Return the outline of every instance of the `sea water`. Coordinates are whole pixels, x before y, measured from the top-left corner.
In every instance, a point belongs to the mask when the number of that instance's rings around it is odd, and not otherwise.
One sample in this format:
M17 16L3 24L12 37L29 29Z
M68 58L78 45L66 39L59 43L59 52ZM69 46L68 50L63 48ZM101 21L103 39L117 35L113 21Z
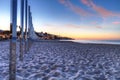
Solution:
M120 45L120 40L61 40L64 41L69 41L81 43L88 43L101 44L116 44Z

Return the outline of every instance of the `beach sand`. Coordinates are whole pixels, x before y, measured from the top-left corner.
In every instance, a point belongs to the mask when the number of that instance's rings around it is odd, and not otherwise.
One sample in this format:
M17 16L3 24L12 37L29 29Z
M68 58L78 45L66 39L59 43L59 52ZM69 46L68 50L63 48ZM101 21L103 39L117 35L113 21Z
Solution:
M40 41L36 42L33 42L29 52L24 55L24 59L23 62L19 61L18 57L17 59L17 80L120 80L120 45L100 44L84 44L71 42L61 41ZM5 42L1 41L0 44L0 80L8 80L9 60L9 42L7 41ZM17 57L19 54L19 43L17 43L17 48L18 46L17 53Z

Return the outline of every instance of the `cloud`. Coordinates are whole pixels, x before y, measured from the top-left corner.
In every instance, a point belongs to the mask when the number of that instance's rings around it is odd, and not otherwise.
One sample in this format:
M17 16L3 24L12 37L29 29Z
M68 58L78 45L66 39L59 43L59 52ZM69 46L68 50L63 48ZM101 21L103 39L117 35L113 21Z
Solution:
M75 28L80 28L81 26L73 24L66 24L62 26L65 26L63 27Z
M61 2L59 3L65 4L66 1L64 0L58 0Z
M117 16L118 17L119 16L120 18L120 14L115 13L104 8L100 6L98 6L91 0L80 0L83 4L87 6L92 8L94 10L100 15L104 18L106 17Z
M96 26L96 28L102 28L102 26Z
M88 6L91 6L90 2L87 0L81 0L82 3Z
M44 26L56 28L57 30L57 27L61 28L65 28L78 29L91 29L98 28L99 29L103 27L98 25L91 26L93 25L84 25L72 24L59 24L61 25L55 24L45 24Z
M66 0L59 0L60 3L66 6L68 6L68 3L67 5Z
M90 23L94 25L95 25L99 22L94 21L92 22Z
M94 26L96 27L94 28L100 28L98 29L102 28L103 28L103 27L99 25L97 21L94 21L90 23Z
M45 26L49 27L47 26L52 27L66 27L69 28L67 27L72 28L80 28L80 26L75 24L65 24L61 25L55 24L46 24L43 26Z
M99 29L103 27L101 26L95 26L97 25L91 26L84 26L73 24L66 24L62 26L65 26L63 27L74 28L99 28Z
M66 24L62 26L65 26L63 27L75 28L89 28L87 29L92 28L100 28L98 29L102 28L102 26L96 25L93 26L89 25L91 26L86 25L88 26L83 25L85 26L73 24ZM96 22L95 24L97 24Z
M115 21L117 22L112 22L112 24L119 25L120 23L119 21Z
M87 16L92 15L87 11L85 10L80 7L75 5L68 0L59 0L60 3L68 7L69 8L75 13L81 16Z

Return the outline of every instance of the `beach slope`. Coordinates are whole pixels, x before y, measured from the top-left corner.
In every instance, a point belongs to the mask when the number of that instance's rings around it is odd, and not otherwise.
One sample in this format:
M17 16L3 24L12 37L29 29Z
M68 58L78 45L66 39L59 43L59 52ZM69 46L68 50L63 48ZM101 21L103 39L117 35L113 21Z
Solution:
M40 41L36 42L33 42L29 52L28 53L24 55L24 61L22 62L19 61L19 59L17 59L17 80L19 79L20 80L24 79L25 80L120 80L120 45L99 44L82 44L68 41ZM0 80L7 80L8 76L8 71L9 67L8 63L9 63L9 41L3 42L4 41L0 42ZM18 48L17 51L17 55L19 55L19 50ZM19 48L19 43L17 43L18 45L17 47Z

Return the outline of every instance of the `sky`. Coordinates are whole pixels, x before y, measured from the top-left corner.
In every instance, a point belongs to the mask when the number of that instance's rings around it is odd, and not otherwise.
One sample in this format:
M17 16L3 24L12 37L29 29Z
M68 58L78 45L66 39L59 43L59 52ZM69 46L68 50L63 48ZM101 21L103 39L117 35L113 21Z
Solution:
M40 32L46 32L62 36L70 37L76 39L81 39L108 40L120 40L120 5L119 7L120 0L28 0L28 4L31 6L31 10L33 19L33 23L35 31ZM10 0L0 0L0 29L7 30L9 30L10 18ZM19 26L20 20L20 0L18 0L18 16L17 23Z

